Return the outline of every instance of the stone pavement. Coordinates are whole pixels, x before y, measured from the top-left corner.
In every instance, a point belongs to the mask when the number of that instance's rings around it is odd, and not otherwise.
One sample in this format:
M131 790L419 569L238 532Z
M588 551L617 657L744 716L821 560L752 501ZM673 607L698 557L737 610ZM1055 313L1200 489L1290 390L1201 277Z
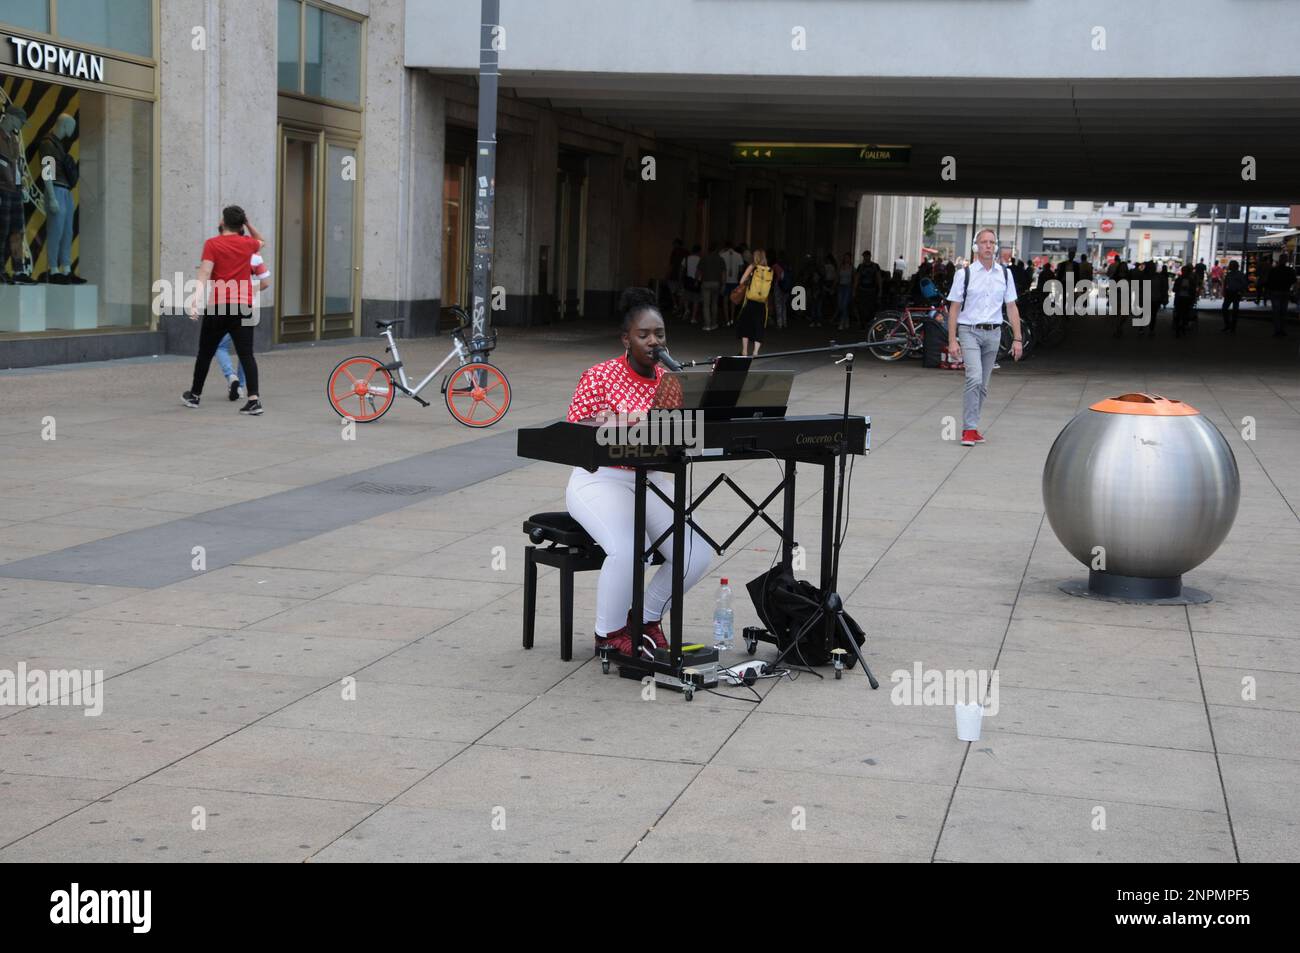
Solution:
M103 669L103 714L72 707L0 707L0 860L505 860L1294 861L1300 858L1300 576L1300 390L1293 336L1278 347L1264 322L1244 320L1236 338L1218 335L1212 312L1191 338L1123 339L1079 321L1065 347L996 372L986 414L988 444L967 450L940 438L944 415L960 414L960 374L859 360L853 410L873 416L874 453L856 461L840 582L883 687L872 693L861 674L761 684L758 705L733 689L687 703L667 690L646 702L637 683L605 675L586 654L596 574L578 577L576 660L559 661L557 577L545 569L539 582L537 649L520 649L523 517L562 506L566 469L513 458L513 430L559 417L581 369L617 351L614 334L582 324L503 333L497 357L515 387L510 415L488 433L458 427L442 407L403 402L348 443L323 396L325 373L346 354L382 352L372 341L283 349L262 356L264 418L240 418L213 377L200 410L180 406L190 362L174 358L0 374L0 447L9 477L0 489L0 669ZM1224 546L1186 581L1215 595L1210 605L1155 609L1097 603L1063 595L1057 583L1084 575L1045 523L1038 481L1048 447L1071 415L1098 398L1140 388L1186 399L1218 425L1236 452L1244 487L1240 515ZM921 668L998 671L1001 707L974 745L956 740L951 706L892 705L890 674ZM689 635L705 637L718 575L742 584L772 563L775 539L752 526L686 601ZM792 413L836 408L841 371L818 363L798 377ZM729 348L731 340L673 327L674 353L683 358ZM755 493L776 483L777 465L764 461L725 467ZM799 533L814 540L821 492L810 478L801 483ZM745 510L716 493L701 521L720 530ZM444 339L404 344L407 367L429 367ZM807 330L769 343L784 347L816 343ZM755 622L751 605L738 599L736 628ZM1255 417L1257 439L1242 439L1242 417ZM41 439L44 417L54 417L55 440ZM362 493L360 483L409 493Z

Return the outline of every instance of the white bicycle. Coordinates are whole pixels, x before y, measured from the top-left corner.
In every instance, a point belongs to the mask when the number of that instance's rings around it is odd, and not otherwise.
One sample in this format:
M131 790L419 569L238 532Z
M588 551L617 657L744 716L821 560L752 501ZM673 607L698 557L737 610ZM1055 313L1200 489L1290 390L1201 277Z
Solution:
M452 348L445 358L416 385L407 376L391 328L395 322L376 322L393 358L392 362L386 363L369 356L355 356L344 359L332 371L327 382L327 397L332 408L339 416L361 423L375 422L391 408L397 392L410 397L423 406L431 406L418 395L451 361L458 361L458 367L444 378L440 388L449 412L462 425L479 428L491 426L503 418L511 404L511 389L505 374L493 364L470 359L473 352L490 352L497 344L496 334L466 344L464 332L471 325L468 316L460 308L450 308L460 326L451 332Z

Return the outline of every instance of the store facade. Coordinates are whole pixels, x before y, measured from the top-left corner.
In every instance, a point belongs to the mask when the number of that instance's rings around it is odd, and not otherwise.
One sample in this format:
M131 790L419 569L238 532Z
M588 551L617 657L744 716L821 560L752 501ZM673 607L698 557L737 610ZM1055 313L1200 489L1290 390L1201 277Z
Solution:
M0 256L0 365L33 363L27 360L3 361L7 351L55 359L80 360L86 352L117 356L136 351L138 334L156 334L151 291L158 259L158 130L157 4L151 0L112 0L110 18L108 0L0 0ZM70 348L68 338L84 339Z

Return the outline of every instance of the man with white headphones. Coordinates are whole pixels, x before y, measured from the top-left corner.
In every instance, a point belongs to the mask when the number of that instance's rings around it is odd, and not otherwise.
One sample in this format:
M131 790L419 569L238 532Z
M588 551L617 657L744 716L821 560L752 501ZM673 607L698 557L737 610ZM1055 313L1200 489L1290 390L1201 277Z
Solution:
M1022 336L1015 281L1006 266L994 261L1000 243L993 229L985 227L976 233L973 249L977 256L974 262L955 274L949 294L948 347L951 360L965 362L962 447L986 442L978 428L983 404L1001 341L1004 308L1013 333L1012 357L1018 362L1022 355Z

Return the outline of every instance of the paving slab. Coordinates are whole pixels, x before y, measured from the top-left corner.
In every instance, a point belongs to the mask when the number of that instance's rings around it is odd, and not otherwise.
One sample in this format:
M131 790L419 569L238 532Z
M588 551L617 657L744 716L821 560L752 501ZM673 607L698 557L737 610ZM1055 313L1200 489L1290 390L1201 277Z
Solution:
M972 748L962 770L960 786L1096 799L1096 803L1127 802L1200 811L1224 810L1215 756L1209 752L1084 740L1013 734L990 729Z
M752 862L779 856L784 862L824 858L854 862L928 861L941 827L952 789L942 785L823 775L808 771L783 770L778 767L744 768L716 764L705 767L639 844L629 859L639 862L661 861L700 862L737 859Z
M1223 754L1239 754L1279 758L1300 761L1300 712L1254 707L1218 705L1212 704L1209 709L1218 751Z
M177 664L186 663L216 671L247 672L288 675L310 678L340 678L372 663L395 649L391 643L381 640L318 636L295 633L264 632L251 628L215 636L172 657Z
M188 719L224 726L227 732L256 720L319 689L325 684L335 684L335 679L328 675L307 676L258 672L216 667L206 660L173 655L109 679L104 683L104 709L107 714L133 718Z
M475 746L450 761L314 858L318 861L397 860L424 861L621 861L700 769L696 766L646 762L638 759Z
M331 840L346 831L374 810L373 805L306 798L294 798L209 789L169 787L140 782L120 790L0 851L0 862L84 863L87 856L111 856L125 863L180 862L294 863L305 860Z
M113 712L106 698L104 714L87 718L79 707L35 707L0 721L0 762L8 769L27 774L121 782L135 781L207 745L233 730L229 724L173 717L132 716Z
M255 793L381 804L393 798L460 751L464 744L371 734L254 725L245 728L159 772L150 779L153 783L174 787L198 787Z
M402 643L411 642L432 633L467 614L464 610L353 604L333 600L306 602L260 620L255 624L259 631L357 639L369 639Z
M1235 855L1227 817L1223 812L1182 810L1131 803L1099 804L1090 799L981 789L959 785L940 838L935 860L965 863L1176 863L1235 862Z
M881 691L879 715L871 721L756 712L744 722L710 763L751 768L778 766L786 770L861 778L923 782L936 785L951 785L956 780L966 743L957 741L955 730L896 715Z
M269 726L359 733L418 739L471 743L533 701L536 696L516 693L386 683L359 679L345 691L339 684L332 684L275 712L260 723Z
M1032 689L1003 683L999 685L999 709L996 715L984 717L990 736L993 731L1180 749L1212 751L1213 747L1203 702L1199 698L1191 700L1133 697L1106 692Z
M649 760L701 764L706 763L750 714L749 710L715 704L708 694L697 694L694 701L686 703L678 693L658 691L653 701L642 701L638 682L627 680L628 700L607 701L596 697L544 694L482 738L481 744L503 747L591 754L628 755ZM600 676L598 668L595 677L614 679L617 675Z
M87 805L117 787L117 782L70 777L54 777L18 774L7 771L0 773L0 802L5 807L0 813L0 861L10 860L5 846Z
M130 668L187 649L221 633L225 630L192 626L113 621L70 616L0 637L0 654L17 657L58 656L76 660L82 668Z

